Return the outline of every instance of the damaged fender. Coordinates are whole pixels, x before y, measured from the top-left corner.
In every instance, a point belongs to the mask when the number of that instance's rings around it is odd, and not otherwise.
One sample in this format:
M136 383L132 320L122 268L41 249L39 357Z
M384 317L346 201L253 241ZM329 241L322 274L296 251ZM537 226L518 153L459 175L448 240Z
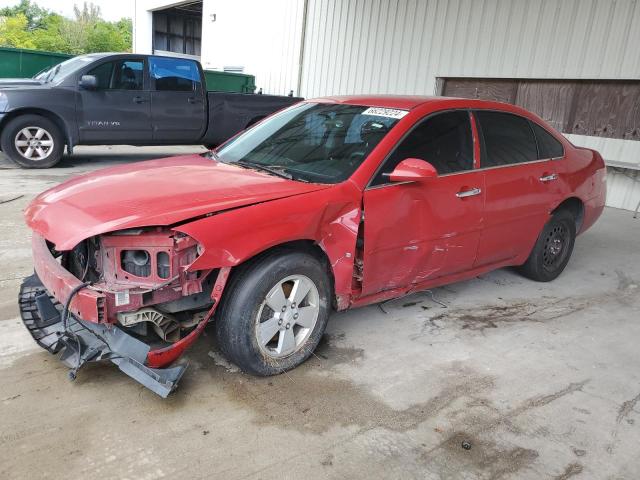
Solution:
M225 212L178 226L174 229L197 239L200 245L207 245L190 268L196 270L235 266L272 247L294 241L312 241L320 247L327 256L334 278L336 302L339 310L348 308L351 302L356 242L361 215L361 191L352 183L347 181L334 188L309 193L297 202L290 199L279 199Z

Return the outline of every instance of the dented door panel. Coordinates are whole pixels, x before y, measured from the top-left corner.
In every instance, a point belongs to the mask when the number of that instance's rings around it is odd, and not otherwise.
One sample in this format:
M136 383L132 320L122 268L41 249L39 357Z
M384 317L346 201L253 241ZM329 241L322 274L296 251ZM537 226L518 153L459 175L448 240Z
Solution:
M483 223L484 195L484 172L472 171L464 173L442 176L425 183L414 183L391 185L369 189L364 194L365 227L364 232L364 266L363 295L369 295L381 291L405 286L471 269L474 262ZM468 192L476 188L480 190L478 194L459 197L460 192Z

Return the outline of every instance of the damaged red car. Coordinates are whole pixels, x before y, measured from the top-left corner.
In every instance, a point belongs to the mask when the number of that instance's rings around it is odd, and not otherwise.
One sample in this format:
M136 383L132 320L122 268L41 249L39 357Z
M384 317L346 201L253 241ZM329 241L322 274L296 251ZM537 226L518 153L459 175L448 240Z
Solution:
M26 210L26 222L33 231L34 274L23 283L19 297L23 321L37 342L69 365L72 378L87 361L110 360L127 374L164 397L177 386L186 366L176 361L211 321L218 348L244 371L258 375L277 374L297 366L310 356L323 334L331 311L374 303L478 275L500 267L515 266L532 280L549 281L557 277L568 263L576 235L588 229L602 213L605 199L605 165L597 151L575 147L538 117L518 107L487 101L433 97L360 96L326 98L301 102L266 119L212 152L119 166L80 176L39 195Z

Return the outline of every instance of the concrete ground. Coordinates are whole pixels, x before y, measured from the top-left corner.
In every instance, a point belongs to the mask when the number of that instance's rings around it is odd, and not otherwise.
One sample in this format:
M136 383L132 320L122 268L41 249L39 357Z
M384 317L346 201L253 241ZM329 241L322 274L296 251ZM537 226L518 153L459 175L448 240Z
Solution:
M546 285L528 281L511 270L500 270L484 276L376 306L332 315L326 337L313 358L300 368L275 378L255 378L238 372L218 354L209 334L187 353L190 366L178 390L164 401L108 364L84 368L75 383L68 382L65 369L54 357L36 347L19 320L16 300L20 279L31 272L28 230L23 226L22 211L35 194L77 173L115 163L201 149L197 147L161 148L80 148L77 155L51 170L26 172L0 160L0 201L24 195L0 207L0 478L185 478L266 479L270 478L519 479L640 479L640 220L633 220L630 212L608 209L594 227L578 239L571 263L560 278Z

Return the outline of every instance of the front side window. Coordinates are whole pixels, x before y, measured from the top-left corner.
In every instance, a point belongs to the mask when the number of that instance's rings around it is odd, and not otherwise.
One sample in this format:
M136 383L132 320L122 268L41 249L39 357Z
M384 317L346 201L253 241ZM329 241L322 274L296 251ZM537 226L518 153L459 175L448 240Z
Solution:
M219 160L249 168L261 169L297 180L331 184L343 181L350 177L374 148L397 122L398 118L385 115L384 109L373 109L365 106L338 104L310 103L300 103L274 116L243 133L221 148L216 154Z
M530 124L525 118L507 113L488 111L477 111L476 113L481 129L483 141L483 155L481 161L482 168L509 165L538 160L536 141Z
M538 146L538 158L541 159L560 158L564 156L564 150L562 144L542 127L537 124L532 122L531 124L535 134Z
M453 111L437 114L422 121L404 138L385 162L384 167L378 172L371 185L388 183L388 174L403 160L409 158L415 158L427 161L433 165L439 175L454 173L473 169L473 142L469 114L465 111Z
M149 61L151 78L154 80L155 90L162 91L185 91L189 92L197 90L200 84L200 74L195 62L187 59L158 57L151 57Z
M104 90L143 90L143 60L121 60L101 64L86 73L95 76L97 81L97 89Z

